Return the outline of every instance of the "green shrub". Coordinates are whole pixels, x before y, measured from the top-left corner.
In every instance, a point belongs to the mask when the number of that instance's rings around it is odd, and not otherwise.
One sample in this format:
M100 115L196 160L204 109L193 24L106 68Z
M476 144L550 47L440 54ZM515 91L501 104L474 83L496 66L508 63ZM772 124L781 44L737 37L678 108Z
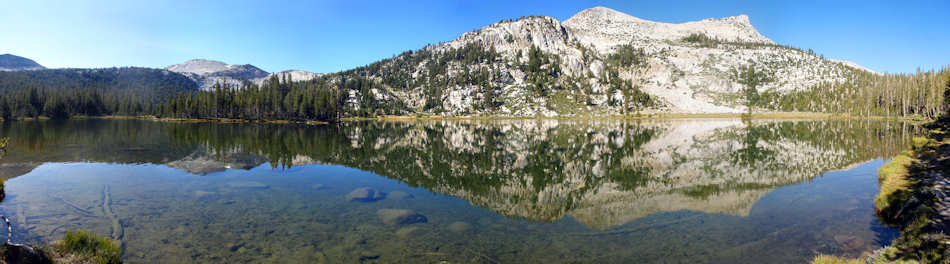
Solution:
M722 42L717 39L713 38L701 33L694 33L680 39L683 42L699 44L702 47L715 47Z
M68 230L65 235L59 249L62 253L74 254L100 264L110 264L121 263L120 257L122 250L118 244L108 239L87 231L79 230Z

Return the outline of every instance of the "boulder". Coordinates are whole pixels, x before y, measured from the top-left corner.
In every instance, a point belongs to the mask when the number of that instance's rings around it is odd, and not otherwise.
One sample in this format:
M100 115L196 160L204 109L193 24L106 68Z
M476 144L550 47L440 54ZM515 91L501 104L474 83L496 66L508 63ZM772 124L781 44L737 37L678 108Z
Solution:
M385 198L387 194L368 187L363 187L354 190L346 196L346 199L350 201L367 202L374 202Z
M460 221L456 221L449 225L448 228L451 231L457 233L462 233L469 230L471 228L471 224L464 222Z
M865 244L864 240L859 237L851 235L835 235L834 238L838 244L840 248L846 251L852 251L860 248L864 246Z
M247 189L265 189L269 188L269 186L265 184L259 182L249 181L241 181L237 182L231 182L227 183L227 186L232 188Z
M407 225L417 223L426 223L428 218L412 210L404 209L381 209L377 211L377 213L383 223L389 225Z
M397 237L405 239L410 238L418 234L420 229L416 226L408 226L410 227L405 227L401 228L394 233Z
M15 244L5 244L0 247L0 262L5 263L21 263L28 264L30 263L43 264L47 263L52 264L53 262L50 256L50 254L41 249L25 245Z
M414 198L415 197L411 194L404 192L399 191L395 191L386 195L388 200L389 199L396 200L401 200Z

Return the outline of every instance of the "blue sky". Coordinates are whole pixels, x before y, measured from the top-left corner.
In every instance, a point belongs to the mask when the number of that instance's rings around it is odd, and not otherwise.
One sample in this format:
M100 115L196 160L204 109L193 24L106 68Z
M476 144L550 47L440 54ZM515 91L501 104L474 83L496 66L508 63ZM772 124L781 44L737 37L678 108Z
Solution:
M524 0L452 1L245 1L241 0L219 1L133 1L123 0L81 1L9 0L0 7L0 54L9 53L30 58L48 67L101 67L124 66L164 67L194 58L214 59L234 64L250 63L270 72L288 69L298 69L316 72L332 72L367 64L406 50L422 48L425 44L452 40L463 33L506 19L529 15L547 15L563 20L584 9L601 5L648 20L677 23L706 18L748 14L752 23L761 33L779 43L814 50L830 58L848 60L880 72L913 72L918 67L926 69L943 67L950 63L950 1L593 1L589 0L560 2Z

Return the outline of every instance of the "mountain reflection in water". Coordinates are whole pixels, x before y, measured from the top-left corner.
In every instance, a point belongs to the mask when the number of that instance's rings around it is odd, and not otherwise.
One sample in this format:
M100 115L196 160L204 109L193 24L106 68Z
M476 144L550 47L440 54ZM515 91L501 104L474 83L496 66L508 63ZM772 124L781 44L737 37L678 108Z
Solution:
M333 168L304 166L314 164L341 165L375 174L435 193L455 197L509 218L541 222L560 222L568 216L597 234L637 232L664 225L670 217L680 222L704 217L691 212L747 217L759 201L777 189L813 180L827 171L852 169L868 161L889 157L904 147L917 128L907 123L878 121L745 121L736 119L672 120L556 120L356 122L316 126L253 124L174 123L127 120L101 120L5 122L0 130L0 137L11 137L8 153L0 162L0 177L11 179L7 191L14 196L2 205L4 211L17 210L14 222L27 227L22 235L38 242L54 239L69 227L82 228L82 219L95 217L93 204L104 189L70 189L92 198L66 205L78 208L80 213L64 213L53 204L72 199L56 196L26 200L27 191L18 196L17 179L68 172L70 168L30 173L40 165L62 163L157 164L168 168L131 167L127 173L170 175L170 171L206 177L231 177L235 171L247 170L256 175L263 164L276 173L290 173L298 169L332 172ZM163 258L147 252L135 252L135 226L150 224L131 217L120 221L128 230L126 259L155 262ZM260 260L227 257L241 252L225 252L218 258L195 258L191 261L255 261ZM164 222L159 213L142 213L146 208L117 209L117 214L128 213L150 214ZM749 262L747 256L736 259L720 256L712 259L728 262ZM837 247L838 253L859 254L862 249ZM870 210L871 200L856 202L863 212ZM44 219L43 215L74 216L65 220ZM113 197L124 196L121 186L112 186ZM643 218L649 222L631 227L623 226ZM887 232L871 221L877 236ZM197 196L212 197L214 192L199 190ZM792 259L807 259L811 252L788 257ZM324 250L321 255L334 261L334 253ZM480 260L504 258L504 253ZM632 258L619 256L614 260L624 262ZM575 256L583 260L601 253L585 256ZM88 170L77 164L76 171ZM116 206L132 205L119 201ZM91 171L109 171L92 167ZM823 251L822 244L813 250Z

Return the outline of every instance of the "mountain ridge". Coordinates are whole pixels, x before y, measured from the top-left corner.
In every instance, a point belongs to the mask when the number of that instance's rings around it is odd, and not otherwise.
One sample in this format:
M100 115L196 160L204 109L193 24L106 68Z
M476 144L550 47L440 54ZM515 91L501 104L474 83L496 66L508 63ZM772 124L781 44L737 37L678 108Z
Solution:
M741 68L754 67L774 78L756 89L757 93L768 93L774 97L807 90L825 83L839 83L851 80L866 69L855 64L829 60L812 52L776 44L755 29L746 15L673 24L643 20L605 7L594 7L580 12L563 22L548 16L530 16L515 20L504 20L464 34L451 41L426 46L418 51L406 53L346 72L382 81L391 88L374 98L384 104L402 104L408 106L402 114L535 116L608 115L637 112L718 113L738 113L748 111L740 92L743 86L733 73ZM361 95L354 90L350 102ZM487 77L474 79L472 75L487 75ZM350 105L355 109L363 106Z

